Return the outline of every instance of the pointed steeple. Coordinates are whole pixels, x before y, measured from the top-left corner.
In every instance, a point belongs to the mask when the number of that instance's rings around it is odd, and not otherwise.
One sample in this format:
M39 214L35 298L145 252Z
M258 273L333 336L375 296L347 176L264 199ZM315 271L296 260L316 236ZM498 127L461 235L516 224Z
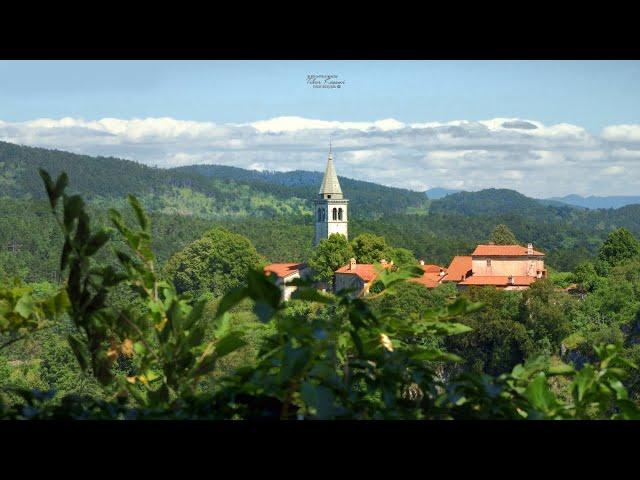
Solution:
M328 198L343 199L343 194L338 179L333 163L333 155L331 149L331 143L330 146L330 150L323 180L319 193L321 198Z

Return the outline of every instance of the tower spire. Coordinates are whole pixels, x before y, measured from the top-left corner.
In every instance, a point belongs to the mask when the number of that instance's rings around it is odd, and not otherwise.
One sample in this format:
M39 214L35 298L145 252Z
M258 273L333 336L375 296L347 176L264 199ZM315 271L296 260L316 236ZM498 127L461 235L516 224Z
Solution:
M319 193L320 197L327 198L342 198L343 193L342 192L334 166L333 161L331 139L330 141L330 149L326 169Z

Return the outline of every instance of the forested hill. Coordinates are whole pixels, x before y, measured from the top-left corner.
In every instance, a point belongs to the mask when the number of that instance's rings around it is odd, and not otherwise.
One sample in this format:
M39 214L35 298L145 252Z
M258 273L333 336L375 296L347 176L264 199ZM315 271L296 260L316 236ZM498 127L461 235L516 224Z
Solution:
M108 157L95 157L54 150L22 146L0 141L0 196L16 198L44 198L44 191L37 170L42 167L54 176L63 170L69 175L71 188L89 200L101 205L120 204L129 192L138 195L148 207L155 211L213 218L250 215L265 216L288 214L311 214L311 202L321 181L322 174L318 172L293 172L285 174L268 174L230 167L212 166L166 169L153 168L131 161ZM343 186L351 202L352 210L356 216L374 218L384 214L413 213L425 211L428 202L421 193L342 178Z
M578 209L572 206L559 204L541 204L538 200L528 197L513 190L505 189L487 189L474 192L461 192L448 195L438 200L433 200L429 210L434 213L455 213L470 216L484 215L489 216L497 216L505 214L515 214L522 215L528 218L549 221L566 219L575 215Z
M247 170L235 167L216 165L194 165L172 169L177 172L184 172L249 184L258 191L269 192L277 192L282 196L292 196L302 198L311 198L318 190L323 178L323 172L316 172L299 170L287 172L276 172ZM370 210L374 216L381 213L420 213L426 209L427 201L422 193L405 189L383 186L375 183L357 180L339 176L341 187L350 201L353 212L360 216L363 211Z

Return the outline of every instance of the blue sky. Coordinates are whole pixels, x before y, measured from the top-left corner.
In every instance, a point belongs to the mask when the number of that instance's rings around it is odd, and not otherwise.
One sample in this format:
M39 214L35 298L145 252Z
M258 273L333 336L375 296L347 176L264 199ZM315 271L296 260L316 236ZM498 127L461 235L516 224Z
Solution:
M531 195L636 193L640 188L640 62L602 61L107 61L1 61L0 66L0 140L94 154L113 155L167 167L189 163L220 163L252 168L286 170L294 168L321 170L328 136L334 136L339 174L415 189L439 186L470 189L497 187L514 188ZM333 74L346 83L342 89L315 89L306 83L307 74ZM550 166L556 179L550 184Z
M22 121L36 118L81 117L87 119L145 117L172 117L177 119L224 122L246 122L287 115L347 121L361 121L391 117L404 122L447 121L460 119L479 120L498 117L534 118L546 123L577 123L590 130L597 130L609 124L640 123L640 62L600 61L378 61L202 61L107 61L0 62L0 118L7 121ZM338 74L347 83L340 92L307 88L305 81L306 74Z

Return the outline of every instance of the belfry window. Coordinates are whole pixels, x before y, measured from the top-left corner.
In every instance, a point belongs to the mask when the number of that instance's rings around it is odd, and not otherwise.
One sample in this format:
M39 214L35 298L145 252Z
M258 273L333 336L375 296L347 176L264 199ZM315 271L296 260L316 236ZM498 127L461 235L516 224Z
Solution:
M338 218L339 220L343 220L343 210L344 209L340 208L338 210Z
M337 220L337 209L335 208L333 208L333 219L334 221Z

